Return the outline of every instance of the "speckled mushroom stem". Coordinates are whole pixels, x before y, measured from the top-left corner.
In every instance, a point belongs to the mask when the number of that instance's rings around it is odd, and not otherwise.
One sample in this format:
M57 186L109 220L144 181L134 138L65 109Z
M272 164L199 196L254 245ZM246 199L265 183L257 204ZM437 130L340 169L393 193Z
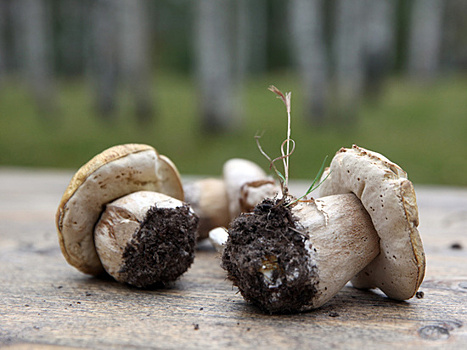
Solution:
M319 307L331 298L354 276L372 261L379 254L379 239L368 214L356 196L351 194L326 197L308 202L299 202L288 207L267 200L256 207L253 214L240 216L231 226L223 254L223 267L228 271L228 276L238 287L243 296L267 312L276 313L304 311Z
M226 236L218 232L211 238L216 246L224 246L223 265L228 274L247 300L251 300L270 312L300 311L321 306L349 280L357 288L378 288L390 298L397 300L406 300L413 297L422 282L425 272L425 256L421 239L417 228L419 223L417 203L414 188L405 171L382 155L354 145L350 149L342 148L336 153L328 169L323 173L320 194L324 197L309 203L299 202L293 205L278 205L279 201L266 201L255 208L254 215L245 215L234 222L229 229L227 242L223 245L222 239Z

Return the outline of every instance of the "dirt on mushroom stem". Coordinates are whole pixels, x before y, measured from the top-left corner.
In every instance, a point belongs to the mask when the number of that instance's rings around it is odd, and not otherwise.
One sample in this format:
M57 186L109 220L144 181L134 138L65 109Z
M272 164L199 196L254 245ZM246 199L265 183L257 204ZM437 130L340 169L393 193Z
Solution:
M317 292L317 285L318 281L317 268L310 259L305 244L309 237L300 233L296 220L287 206L287 201L276 199L266 199L257 205L252 213L246 213L241 215L230 224L229 231L229 237L224 250L222 260L222 267L227 271L228 277L238 288L245 299L255 304L265 311L271 313L290 313L297 312L312 299Z
M196 237L196 233L199 221L197 216L191 214L188 205L175 208L162 208L152 207L147 214L139 229L134 234L130 242L126 247L123 254L124 264L119 272L126 275L128 283L138 287L145 288L159 284L174 281L190 267L194 260Z

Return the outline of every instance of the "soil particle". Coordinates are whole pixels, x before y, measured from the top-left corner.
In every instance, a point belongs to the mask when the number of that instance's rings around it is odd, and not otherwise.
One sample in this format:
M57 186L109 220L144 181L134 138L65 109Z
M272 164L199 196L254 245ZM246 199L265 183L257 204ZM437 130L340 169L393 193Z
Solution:
M192 213L187 205L175 208L162 208L152 207L148 212L138 231L135 232L131 241L127 246L123 254L125 262L120 272L128 274L128 283L142 288L166 282L174 281L190 267L194 259L194 255L197 229L199 218Z
M222 267L227 271L228 277L238 288L244 298L270 313L287 313L300 311L313 297L316 293L317 275L317 268L312 264L309 253L305 247L308 237L302 234L289 208L278 200L267 199L255 207L253 213L242 214L230 224L229 237L222 258Z

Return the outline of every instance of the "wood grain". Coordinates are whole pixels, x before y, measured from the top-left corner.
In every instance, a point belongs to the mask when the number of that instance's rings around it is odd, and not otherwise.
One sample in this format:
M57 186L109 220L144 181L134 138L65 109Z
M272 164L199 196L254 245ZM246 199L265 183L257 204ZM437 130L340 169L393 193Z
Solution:
M54 214L62 193L71 177L71 173L0 168L0 346L15 349L54 349L58 348L129 349L158 348L168 349L271 348L440 348L465 348L467 344L467 189L416 187L420 211L420 229L427 256L427 273L420 290L424 293L423 299L414 298L406 302L393 302L377 291L363 291L347 286L332 300L316 311L293 315L267 315L245 302L226 279L216 253L206 246L197 251L195 262L191 269L176 282L162 290L140 290L109 280L104 280L83 275L66 263L60 252L54 225ZM299 193L305 186L295 181L292 188Z

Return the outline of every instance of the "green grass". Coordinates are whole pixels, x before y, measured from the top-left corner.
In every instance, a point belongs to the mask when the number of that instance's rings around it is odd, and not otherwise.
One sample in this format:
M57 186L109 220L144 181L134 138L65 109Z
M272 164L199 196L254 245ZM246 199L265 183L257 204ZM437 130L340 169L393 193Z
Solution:
M404 168L414 183L459 185L467 187L467 79L453 78L425 86L412 85L400 79L391 79L378 102L363 102L358 121L354 126L312 128L303 118L301 106L304 97L297 78L289 74L279 74L254 78L247 83L242 91L238 106L243 121L242 130L229 134L205 135L198 128L198 105L195 83L185 76L167 73L158 74L152 95L156 105L157 121L148 125L138 125L132 113L131 98L127 95L120 93L118 116L111 122L100 121L93 110L93 97L89 85L82 81L60 81L57 91L57 110L49 115L38 115L26 90L16 82L7 82L0 91L0 165L66 168L76 169L102 150L116 144L134 142L151 144L176 163L181 173L220 175L223 162L232 157L248 158L267 168L268 163L258 150L254 138L255 133L265 131L260 143L272 158L280 154L280 145L286 134L286 115L284 105L266 88L272 83L283 91L292 91L292 136L296 142L296 149L291 158L290 177L313 180L325 156L329 154L329 160L340 147L350 147L353 143L381 153Z

